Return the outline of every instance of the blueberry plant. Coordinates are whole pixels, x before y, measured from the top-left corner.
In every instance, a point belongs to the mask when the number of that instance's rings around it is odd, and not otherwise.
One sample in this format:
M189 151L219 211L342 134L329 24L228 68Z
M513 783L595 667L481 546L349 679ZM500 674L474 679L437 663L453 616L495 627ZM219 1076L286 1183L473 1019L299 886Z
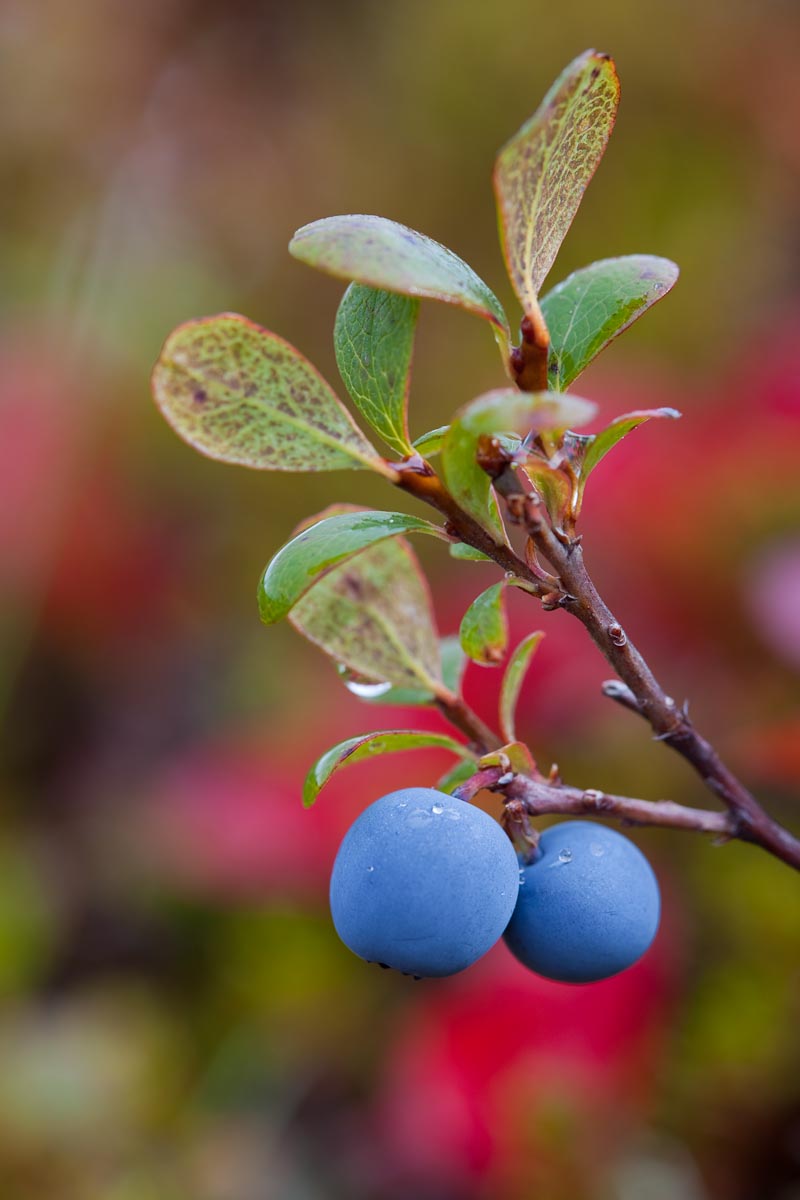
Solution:
M360 956L420 977L446 975L470 965L503 935L512 952L531 969L552 978L584 983L622 970L647 950L659 921L659 890L649 865L630 840L596 821L566 821L538 833L533 820L543 815L587 816L697 831L752 843L800 869L800 842L771 818L664 689L599 594L586 568L578 522L591 472L622 438L648 420L677 418L672 408L630 412L592 434L574 432L595 419L596 405L571 391L580 374L603 349L673 287L679 269L665 258L638 254L593 262L542 294L543 284L612 133L619 97L617 72L609 56L588 50L564 69L534 114L498 153L494 177L503 255L522 313L518 345L499 300L468 265L442 244L382 216L344 215L318 220L298 230L289 247L296 259L349 282L334 322L338 369L360 418L389 449L381 454L311 363L289 342L231 312L182 324L168 337L153 373L153 394L167 421L195 450L225 462L278 471L370 470L434 510L437 519L337 504L305 522L266 567L258 587L259 616L268 626L285 618L334 660L346 686L370 704L437 707L461 736L394 728L357 735L325 752L308 773L302 799L310 806L334 771L368 757L435 745L452 753L456 765L432 788L414 788L381 797L364 812L345 837L334 867L330 904L341 938ZM683 755L722 805L709 810L570 786L554 770L543 774L515 731L516 699L542 634L534 631L509 653L504 603L508 587L520 588L545 610L563 609L579 620L615 672L604 693L648 722L655 737ZM488 323L499 349L503 377L498 387L462 405L446 425L411 439L408 406L412 353L421 298L452 304ZM501 574L465 612L458 638L439 638L410 535L434 536L454 558L493 561ZM504 671L496 729L488 727L466 703L459 683L466 658ZM470 802L484 788L503 797L503 827Z

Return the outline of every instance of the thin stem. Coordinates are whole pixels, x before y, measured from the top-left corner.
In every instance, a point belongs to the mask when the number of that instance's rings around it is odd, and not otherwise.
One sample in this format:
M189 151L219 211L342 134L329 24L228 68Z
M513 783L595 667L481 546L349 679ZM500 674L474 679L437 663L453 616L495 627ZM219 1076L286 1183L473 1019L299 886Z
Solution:
M519 388L524 391L533 392L548 390L548 350L550 342L549 334L540 309L536 304L532 313L524 317L521 323L521 341L519 346L512 350L510 357L511 372Z
M499 542L472 517L462 510L430 467L420 459L421 469L411 460L401 465L396 485L409 494L432 506L446 518L448 530L462 541L485 554L499 565L504 571L525 582L536 595L543 595L548 589L536 573L505 542Z
M449 692L437 693L436 702L440 710L453 726L466 735L470 742L480 754L485 754L502 746L501 740L481 719L461 697Z
M579 540L560 537L545 519L541 504L527 496L522 506L522 517L533 542L559 575L562 591L558 604L580 620L606 659L617 673L625 688L609 689L613 698L640 713L649 723L657 739L667 742L693 766L708 787L727 807L736 826L736 836L760 845L789 865L800 870L800 841L770 817L756 799L723 762L714 748L694 727L685 708L681 708L662 688L648 665L619 622L600 596L586 568Z
M461 799L470 800L482 789L502 791L508 802L521 802L530 816L539 816L547 814L600 816L616 819L628 825L655 826L712 834L725 840L744 836L731 813L698 809L667 801L650 801L606 793L595 789L583 789L518 775L504 785L498 781L503 777L501 768L493 767L478 772L456 790Z

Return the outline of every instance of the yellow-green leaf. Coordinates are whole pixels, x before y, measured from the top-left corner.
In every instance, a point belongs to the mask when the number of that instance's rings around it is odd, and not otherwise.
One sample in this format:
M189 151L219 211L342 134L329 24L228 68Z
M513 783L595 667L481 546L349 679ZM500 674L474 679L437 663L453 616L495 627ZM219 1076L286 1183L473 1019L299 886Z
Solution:
M358 681L350 686L355 694L380 700L382 694L368 685L383 684L387 693L391 686L427 694L432 699L444 690L439 644L428 586L409 544L402 538L389 538L376 543L330 570L294 606L288 617L297 630L335 660L359 675Z
M619 83L613 62L608 56L589 49L573 61L551 87L537 111L498 154L494 177L502 246L511 281L526 314L536 314L538 294L578 208L584 192L604 152L613 127L619 99Z
M372 687L360 685L351 679L346 685L355 694L369 703L384 706L435 706L438 697L434 692L393 686L379 690ZM463 675L467 660L456 636L447 636L439 640L439 646L441 665L441 677L444 688L450 695L460 695ZM441 690L437 687L436 692L441 696Z
M478 766L482 770L496 765L516 774L530 774L535 768L535 762L528 747L524 743L513 741L496 750L492 751L480 758Z
M165 418L180 436L201 453L218 460L264 470L313 471L368 467L394 478L394 473L363 435L326 381L303 355L283 339L239 315L228 313L184 323L169 335L152 374L152 393Z
M562 529L565 518L578 498L578 487L573 478L567 476L564 471L550 466L543 460L535 456L530 456L525 463L525 471L544 502L550 518L555 528Z

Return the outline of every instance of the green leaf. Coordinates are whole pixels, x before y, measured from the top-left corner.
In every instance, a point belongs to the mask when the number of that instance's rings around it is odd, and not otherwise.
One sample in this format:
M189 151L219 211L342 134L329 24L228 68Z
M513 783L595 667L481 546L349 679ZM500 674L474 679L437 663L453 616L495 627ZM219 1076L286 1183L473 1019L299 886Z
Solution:
M498 539L504 539L504 533L491 489L489 478L476 461L479 438L512 432L557 430L583 424L592 419L596 411L596 404L568 394L552 392L530 393L509 388L491 391L470 402L457 413L446 435L442 450L442 473L448 489L461 506Z
M338 310L334 330L334 341L337 365L352 398L362 415L390 447L402 457L412 454L407 423L407 406L414 338L419 308L419 300L354 283L346 291Z
M152 393L166 420L181 437L201 453L218 460L264 470L313 471L368 467L394 478L395 474L367 441L333 391L311 363L285 340L236 314L225 314L184 323L169 335L152 374Z
M673 287L679 275L679 268L668 259L646 255L632 255L599 261L573 273L542 298L541 307L550 334L549 381L554 391L566 390L597 355Z
M315 801L320 791L340 767L383 754L422 748L436 748L448 750L462 758L475 760L466 746L445 735L422 731L390 730L363 735L346 740L331 748L317 760L308 773L303 788L303 805L309 808Z
M499 707L500 732L508 742L514 742L516 738L515 725L515 712L522 685L532 657L544 635L540 630L524 638L512 653L505 671L501 687Z
M458 787L476 773L476 764L472 761L467 760L458 763L441 777L435 785L437 790L450 794Z
M400 513L367 510L341 513L322 520L304 530L278 551L263 573L258 590L258 600L261 619L265 624L272 624L285 617L301 597L328 571L347 558L384 539L412 532L425 533L448 540L442 529L422 519Z
M401 537L380 541L330 570L295 604L288 618L300 633L357 676L346 685L357 695L378 699L392 686L428 694L431 698L443 690L439 644L428 586L413 551Z
M455 559L463 561L492 561L489 557L466 543L457 542L451 544L449 548L450 556Z
M414 440L413 447L422 457L427 458L438 454L441 450L444 437L448 430L449 426L442 426L431 431Z
M304 226L296 232L289 246L290 253L303 262L335 276L389 291L417 297L429 298L456 305L489 321L499 333L501 342L506 344L509 336L507 319L499 301L489 288L463 260L441 244L396 222L375 215L343 215L326 218Z
M497 666L504 656L508 641L508 626L504 603L505 582L501 581L493 585L477 597L465 614L460 626L459 637L462 648L473 661L485 666Z
M534 114L500 152L496 160L494 180L503 250L511 282L526 314L536 313L538 294L578 208L584 192L604 152L614 123L619 97L619 83L612 59L591 49L574 60L557 79Z
M679 419L681 415L677 409L663 407L658 409L634 411L616 418L603 430L595 436L588 445L580 467L581 482L583 487L591 472L612 448L634 429L651 419Z

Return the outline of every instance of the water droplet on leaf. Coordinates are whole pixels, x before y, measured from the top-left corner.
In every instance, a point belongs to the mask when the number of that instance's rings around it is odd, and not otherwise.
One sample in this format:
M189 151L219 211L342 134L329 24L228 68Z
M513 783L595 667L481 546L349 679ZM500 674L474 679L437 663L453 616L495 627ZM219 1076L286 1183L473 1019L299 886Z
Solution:
M363 683L352 680L347 680L345 685L350 692L355 695L362 698L375 698L384 694L390 690L392 686L391 682Z
M338 663L336 667L337 672L343 680L348 690L353 694L361 698L374 699L388 692L393 685L389 682L372 680L355 672L344 664Z

